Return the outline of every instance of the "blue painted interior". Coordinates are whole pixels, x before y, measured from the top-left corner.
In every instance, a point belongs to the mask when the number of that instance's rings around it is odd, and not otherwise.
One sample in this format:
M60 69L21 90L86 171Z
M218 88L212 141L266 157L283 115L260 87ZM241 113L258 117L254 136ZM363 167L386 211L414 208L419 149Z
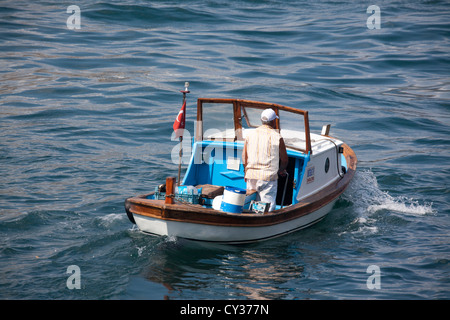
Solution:
M208 141L194 142L193 155L190 164L187 169L183 183L185 185L191 185L208 184L224 186L231 186L245 189L246 185L244 179L244 168L242 162L242 156L243 142L238 142ZM227 168L227 158L232 157L240 161L238 171Z
M183 185L194 185L207 184L223 186L229 186L246 189L246 185L244 178L244 168L242 162L242 156L243 142L207 141L202 141L193 143L193 153L183 181ZM290 174L292 180L295 180L295 187L292 194L292 201L295 203L296 196L299 190L304 170L309 159L309 154L306 155L300 152L288 149L289 161L296 163L292 167ZM231 157L235 159L239 159L239 170L232 170L227 164L227 159Z

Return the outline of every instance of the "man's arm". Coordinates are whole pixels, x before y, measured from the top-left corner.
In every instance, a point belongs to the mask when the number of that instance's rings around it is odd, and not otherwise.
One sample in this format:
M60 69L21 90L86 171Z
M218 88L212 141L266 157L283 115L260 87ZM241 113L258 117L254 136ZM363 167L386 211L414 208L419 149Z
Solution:
M279 173L284 176L288 163L288 157L285 144L283 138L280 138L279 149L280 162Z
M242 154L242 158L244 169L244 173L245 173L247 165L248 160L247 149L247 141L245 141Z

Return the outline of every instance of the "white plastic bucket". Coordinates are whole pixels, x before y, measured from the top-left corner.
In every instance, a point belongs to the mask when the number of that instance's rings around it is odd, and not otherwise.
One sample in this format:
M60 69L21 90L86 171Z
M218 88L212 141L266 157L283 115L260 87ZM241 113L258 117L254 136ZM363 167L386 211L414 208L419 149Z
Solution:
M223 197L223 195L218 195L220 196L216 196L213 200L212 206L214 210L221 210L221 206Z
M246 190L244 189L232 187L225 187L223 197L220 208L222 211L232 213L241 213L245 202L246 194Z

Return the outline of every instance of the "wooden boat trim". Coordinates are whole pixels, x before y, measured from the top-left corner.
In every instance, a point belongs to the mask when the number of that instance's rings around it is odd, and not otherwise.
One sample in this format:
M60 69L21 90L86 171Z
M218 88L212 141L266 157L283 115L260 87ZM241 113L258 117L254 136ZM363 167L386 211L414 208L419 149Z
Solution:
M125 205L127 213L135 214L155 218L162 220L175 221L187 223L203 224L230 227L257 227L273 225L299 218L317 210L333 201L343 193L355 174L357 162L356 156L354 152L347 144L343 144L344 156L347 162L347 171L344 176L323 189L296 204L262 215L251 213L232 214L205 208L200 205L187 204L183 203L165 204L164 200L158 200L148 199L144 196L133 197L126 200ZM218 100L214 98L214 103Z

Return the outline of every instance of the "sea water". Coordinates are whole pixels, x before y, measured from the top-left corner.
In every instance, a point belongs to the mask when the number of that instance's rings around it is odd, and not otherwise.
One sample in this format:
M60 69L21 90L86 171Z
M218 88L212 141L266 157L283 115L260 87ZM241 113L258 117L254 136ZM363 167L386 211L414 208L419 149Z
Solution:
M449 11L448 1L381 1L370 3L358 1L134 1L1 1L0 5L0 299L344 299L450 299L449 180L450 176ZM239 246L211 245L143 234L127 219L123 203L127 197L152 191L170 175L177 176L178 162L171 157L178 154L178 139L173 138L172 125L180 109L185 81L191 82L187 99L186 135L193 134L197 97L241 98L276 103L309 111L312 131L319 132L323 124L331 124L331 135L342 139L354 149L358 157L358 170L350 187L323 221L305 230L265 242Z

